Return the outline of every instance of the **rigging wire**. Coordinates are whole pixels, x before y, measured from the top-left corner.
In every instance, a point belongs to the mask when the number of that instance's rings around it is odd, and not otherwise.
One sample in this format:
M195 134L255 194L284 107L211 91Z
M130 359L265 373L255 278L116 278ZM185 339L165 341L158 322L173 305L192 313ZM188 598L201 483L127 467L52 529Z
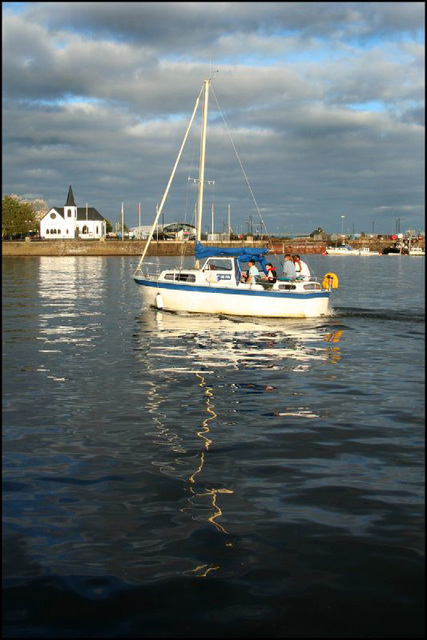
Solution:
M186 199L184 218L184 224L187 224L188 207L189 203L190 191L190 184L193 180L191 177L192 170L195 166L195 161L194 161L196 150L196 146L195 141L193 141L192 148L191 161L189 165L189 173L187 178ZM186 245L183 243L181 250L180 263L180 269L183 269L184 264L185 252ZM193 205L193 213L189 224L195 224L195 209ZM189 238L185 238L185 242L187 242Z
M275 256L281 265L281 263L277 256L275 249L263 218L259 208L252 189L249 182L246 172L244 168L236 147L233 140L224 116L223 112L221 108L214 90L211 83L211 88L215 101L220 113L226 130L240 166L250 193L252 197L257 212L263 228L266 232L268 243L272 250L272 252Z

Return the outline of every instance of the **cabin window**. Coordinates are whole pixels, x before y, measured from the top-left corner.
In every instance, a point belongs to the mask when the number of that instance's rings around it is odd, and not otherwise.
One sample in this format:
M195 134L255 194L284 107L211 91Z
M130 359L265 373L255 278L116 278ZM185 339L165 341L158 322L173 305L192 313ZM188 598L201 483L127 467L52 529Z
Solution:
M320 290L321 288L321 286L317 283L311 283L309 284L305 284L304 287L305 290Z
M296 286L291 284L286 284L284 285L279 285L279 290L295 290L296 288Z
M179 273L175 274L175 280L189 282L195 282L196 279L194 274L182 273Z
M168 273L164 275L165 280L171 280L187 282L195 282L196 278L195 279L195 274L184 273L180 272L175 272L177 273Z
M228 259L217 258L208 260L204 268L206 269L218 271L231 271L233 268L232 264L232 260Z

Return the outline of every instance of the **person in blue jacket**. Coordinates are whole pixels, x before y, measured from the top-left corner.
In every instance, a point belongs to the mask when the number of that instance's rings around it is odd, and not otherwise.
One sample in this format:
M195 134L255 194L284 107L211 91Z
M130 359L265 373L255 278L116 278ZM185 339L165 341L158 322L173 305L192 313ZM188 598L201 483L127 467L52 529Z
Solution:
M296 277L296 273L295 266L293 262L291 254L286 254L284 258L283 274L285 278L290 279L295 279Z

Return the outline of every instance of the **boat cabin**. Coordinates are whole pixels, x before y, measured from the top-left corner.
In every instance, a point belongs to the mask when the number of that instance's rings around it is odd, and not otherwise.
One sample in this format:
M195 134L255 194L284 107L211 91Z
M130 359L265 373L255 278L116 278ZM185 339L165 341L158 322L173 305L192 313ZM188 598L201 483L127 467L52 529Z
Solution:
M236 283L240 281L240 274L241 272L238 266L236 258L230 257L227 258L223 257L210 257L205 262L202 268L202 273L206 274L206 280L209 282L226 283L230 284L232 282Z
M249 255L245 253L240 256L233 255L225 256L217 256L213 255L206 258L200 269L182 269L168 270L163 272L160 277L165 280L171 280L185 282L216 284L220 286L234 286L241 284L242 274L246 269L246 264L248 260L252 259L256 262L258 269L262 272L267 273L265 265L266 261L263 255Z

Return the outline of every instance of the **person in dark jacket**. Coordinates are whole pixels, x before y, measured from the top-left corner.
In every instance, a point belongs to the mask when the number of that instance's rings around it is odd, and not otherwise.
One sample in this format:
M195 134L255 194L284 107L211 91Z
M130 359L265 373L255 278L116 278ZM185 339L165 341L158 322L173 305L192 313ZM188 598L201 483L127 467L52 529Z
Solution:
M271 263L267 263L266 266L267 272L266 276L269 282L273 283L277 281L277 275L276 271Z

